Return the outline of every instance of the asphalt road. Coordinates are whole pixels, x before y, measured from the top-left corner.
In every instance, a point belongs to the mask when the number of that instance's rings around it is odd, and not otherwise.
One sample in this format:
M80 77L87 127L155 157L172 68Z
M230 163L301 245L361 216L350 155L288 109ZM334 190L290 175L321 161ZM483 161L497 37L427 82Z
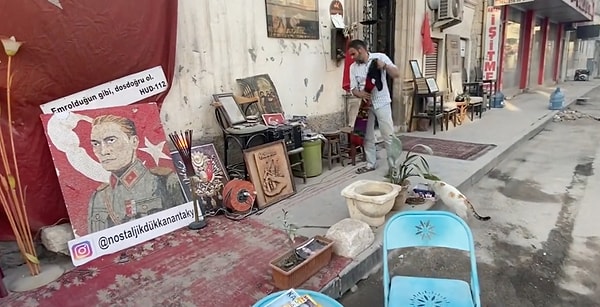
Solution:
M469 197L481 215L490 215L492 220L484 222L473 219L469 220L476 242L482 306L516 306L520 307L537 306L600 306L600 229L598 218L600 211L600 170L595 170L600 161L600 121L584 117L577 119L551 123L538 135L526 142L477 184L463 193ZM461 253L445 250L403 250L400 255L390 260L392 274L457 278L468 280L468 259ZM370 307L383 306L382 273L378 272L358 284L356 291L347 293L340 300L345 307ZM600 117L600 90L589 94L593 99L585 106L574 105L572 109L591 115ZM511 124L508 117L505 124Z

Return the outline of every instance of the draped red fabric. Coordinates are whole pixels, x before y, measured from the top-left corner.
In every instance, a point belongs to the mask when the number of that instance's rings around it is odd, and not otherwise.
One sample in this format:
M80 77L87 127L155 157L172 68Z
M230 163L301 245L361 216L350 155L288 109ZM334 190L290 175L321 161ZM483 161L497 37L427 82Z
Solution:
M427 55L435 53L435 49L433 41L431 37L431 31L429 18L429 14L430 13L426 12L424 18L421 31L422 39L422 46L423 52L426 56Z
M167 0L108 0L104 1L88 0L60 0L61 8L47 0L30 0L26 1L0 1L0 36L15 36L17 40L25 42L12 62L13 79L11 89L11 103L13 107L13 123L15 128L16 148L22 183L26 187L26 202L29 219L33 232L68 217L50 153L39 116L41 112L39 105L148 68L161 65L170 84L173 78L177 24L177 1ZM6 55L0 51L0 124L7 140L6 95ZM0 240L9 240L14 238L4 211L0 208ZM160 105L167 92L142 101L155 101Z
M352 58L347 51L351 38L349 37L348 36L346 40L345 53L344 69L343 73L342 88L346 91L350 91L350 67L353 62L354 62Z

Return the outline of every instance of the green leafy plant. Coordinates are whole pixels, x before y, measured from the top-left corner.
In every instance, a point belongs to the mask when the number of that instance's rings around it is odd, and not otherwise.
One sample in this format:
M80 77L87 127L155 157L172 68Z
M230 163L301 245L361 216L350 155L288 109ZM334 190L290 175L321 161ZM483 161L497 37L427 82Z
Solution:
M470 97L469 93L462 93L457 95L455 101L458 102L469 102L471 98Z
M391 143L389 147L388 161L390 166L389 175L392 184L407 185L407 178L419 176L426 179L436 181L440 180L437 176L431 173L429 165L426 159L421 154L412 152L416 149L420 148L424 149L428 154L432 155L433 151L429 146L422 144L417 144L411 147L402 160L402 141L396 136L392 134Z
M293 260L298 263L300 259L295 251L295 241L297 230L299 229L296 225L289 223L287 218L288 212L287 210L283 209L282 208L283 216L283 223L284 231L286 232L287 236L287 240L291 250L293 251L292 254Z

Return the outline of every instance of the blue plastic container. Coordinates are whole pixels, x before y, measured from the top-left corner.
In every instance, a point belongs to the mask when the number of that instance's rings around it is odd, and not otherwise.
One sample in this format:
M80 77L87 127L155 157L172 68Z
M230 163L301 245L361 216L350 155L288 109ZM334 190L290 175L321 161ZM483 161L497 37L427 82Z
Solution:
M551 110L560 110L564 108L564 102L565 98L564 94L560 89L560 87L557 87L555 91L550 95L549 108Z
M497 92L492 96L491 100L492 104L491 105L492 108L503 108L505 105L504 101L505 97L505 95L501 92Z
M319 304L324 307L342 307L344 306L332 298L322 293L309 290L299 289L294 289L299 295L303 295L308 294ZM259 301L255 303L252 307L264 307L266 306L286 291L278 291L280 292L273 293L265 297Z

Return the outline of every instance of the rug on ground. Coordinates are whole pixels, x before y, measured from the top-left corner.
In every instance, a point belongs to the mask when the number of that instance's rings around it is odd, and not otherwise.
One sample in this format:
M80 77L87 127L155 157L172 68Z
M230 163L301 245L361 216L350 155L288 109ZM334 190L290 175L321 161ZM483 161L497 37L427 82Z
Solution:
M251 218L237 222L221 217L209 218L207 227L199 231L191 231L185 228L128 249L120 253L104 256L74 269L47 286L26 293L14 293L0 300L0 305L17 306L221 306L250 306L261 298L277 290L273 287L269 261L283 252L287 248L285 231L267 226ZM300 288L318 291L331 282L352 260L334 255L330 264L304 283Z
M433 151L433 155L436 156L462 160L475 160L496 147L494 144L482 144L458 141L446 140L431 138L426 138L402 135L398 137L402 140L403 150L407 151L417 144L421 144L429 146ZM424 149L418 148L412 151L414 152L421 153L425 153Z

